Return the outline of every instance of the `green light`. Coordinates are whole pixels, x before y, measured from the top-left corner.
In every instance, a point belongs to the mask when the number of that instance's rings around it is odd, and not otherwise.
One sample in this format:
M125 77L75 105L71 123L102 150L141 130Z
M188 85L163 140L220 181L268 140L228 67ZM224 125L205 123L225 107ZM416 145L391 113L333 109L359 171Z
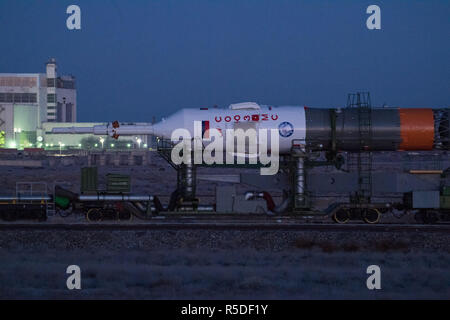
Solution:
M131 144L127 144L127 147L130 148L131 146Z
M111 144L111 147L114 148L114 144Z
M9 143L9 148L14 149L18 146L17 145L16 143L12 141L12 142Z

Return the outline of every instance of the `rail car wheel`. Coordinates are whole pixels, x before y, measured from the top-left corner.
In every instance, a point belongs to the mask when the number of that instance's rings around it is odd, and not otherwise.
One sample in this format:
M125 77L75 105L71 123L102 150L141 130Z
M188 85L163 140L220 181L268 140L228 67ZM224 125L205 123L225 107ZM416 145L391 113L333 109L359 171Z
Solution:
M350 219L350 214L349 210L345 209L339 209L338 211L333 214L333 219L336 223L343 224L347 223Z
M439 221L439 213L433 210L420 210L420 211L416 213L414 217L417 222L427 224L433 224Z
M381 217L381 212L377 209L367 209L362 212L362 216L364 221L369 224L374 224L378 223Z
M101 220L102 218L102 213L100 209L96 208L93 208L89 210L86 215L87 220L91 222L96 222Z
M57 211L59 215L63 218L65 218L69 216L73 213L73 209L72 207L68 207L70 208L63 210L65 209L58 209Z
M118 214L118 220L121 221L131 221L133 216L132 215L130 212L126 211L120 211Z

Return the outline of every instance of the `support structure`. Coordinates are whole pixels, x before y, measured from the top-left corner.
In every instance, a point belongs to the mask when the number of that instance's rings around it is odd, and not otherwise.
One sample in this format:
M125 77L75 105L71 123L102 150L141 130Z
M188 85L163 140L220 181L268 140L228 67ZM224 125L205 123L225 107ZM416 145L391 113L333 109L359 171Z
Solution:
M372 111L371 106L370 93L366 92L360 92L348 95L347 106L349 108L357 108L358 112L358 139L359 147L357 151L349 154L349 169L356 167L358 179L358 190L352 200L358 204L366 203L367 204L371 202L372 188L372 152L370 152L370 147L372 143Z
M198 208L198 200L196 197L196 193L197 167L194 163L188 164L183 164L179 165L174 163L171 159L171 153L173 148L173 144L170 140L158 139L157 149L159 154L177 171L177 187L174 200L176 202L180 202L177 204L186 203L190 203L193 210ZM195 158L192 154L191 159ZM169 207L173 207L170 204Z
M294 195L293 207L293 211L296 212L304 211L308 206L308 201L306 187L306 179L305 164L307 156L304 142L297 140L293 140L292 145L291 153L294 160L293 173L293 191Z
M433 110L433 114L435 123L435 127L434 148L441 150L450 150L450 109L449 108L445 109L437 109Z
M178 190L180 190L180 195L184 202L189 201L189 202L193 201L197 202L196 195L196 166L193 164L183 164L177 171L177 178Z

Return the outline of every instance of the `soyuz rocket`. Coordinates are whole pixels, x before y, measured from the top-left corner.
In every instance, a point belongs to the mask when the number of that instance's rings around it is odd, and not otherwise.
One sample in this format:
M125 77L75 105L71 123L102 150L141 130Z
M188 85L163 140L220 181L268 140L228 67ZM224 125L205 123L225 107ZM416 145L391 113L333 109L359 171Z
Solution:
M153 125L131 125L121 124L117 121L109 124L85 128L76 127L68 128L54 128L52 132L59 134L85 134L108 135L114 138L130 135L152 135L165 139L170 139L174 129L185 128L195 139L194 122L201 123L201 140L209 139L209 129L217 129L220 133L228 129L258 129L276 130L279 135L279 154L286 154L290 152L294 140L302 142L307 150L314 151L357 151L362 149L369 151L387 151L449 149L449 109L413 108L370 108L365 114L361 114L360 108L340 108L336 109L314 108L303 106L283 106L279 107L265 106L250 102L231 104L228 109L213 108L183 109Z

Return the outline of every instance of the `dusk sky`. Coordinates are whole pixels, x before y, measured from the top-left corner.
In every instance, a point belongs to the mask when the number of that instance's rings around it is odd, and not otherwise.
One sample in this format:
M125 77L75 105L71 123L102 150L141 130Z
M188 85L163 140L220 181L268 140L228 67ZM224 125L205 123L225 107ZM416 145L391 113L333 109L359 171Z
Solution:
M250 101L273 105L301 105L331 107L344 106L347 93L362 90L370 91L374 105L438 107L450 105L450 1L291 1L269 0L208 1L78 0L0 0L0 73L40 73L45 71L44 63L51 57L57 58L59 74L73 74L77 77L79 121L151 121L152 116L160 117L170 114L183 107L227 106L231 103ZM66 28L66 9L71 3L81 7L81 31L71 31ZM366 9L371 3L381 7L381 30L367 30L366 25Z

